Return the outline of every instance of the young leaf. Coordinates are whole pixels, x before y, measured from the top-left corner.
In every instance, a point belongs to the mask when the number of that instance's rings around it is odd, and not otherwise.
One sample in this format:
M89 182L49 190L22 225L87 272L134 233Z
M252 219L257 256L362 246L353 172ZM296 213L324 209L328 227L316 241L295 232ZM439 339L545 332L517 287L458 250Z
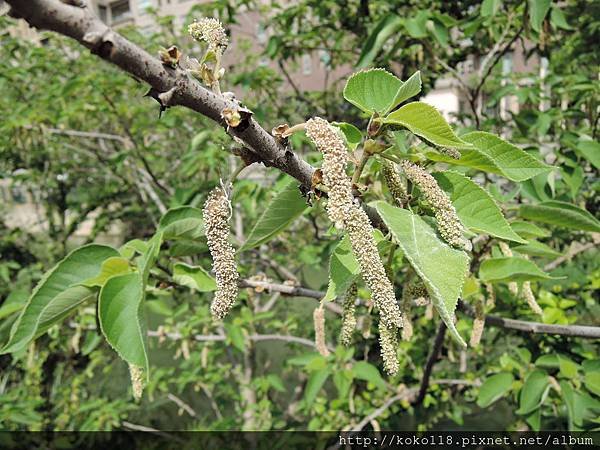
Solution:
M346 234L335 248L330 257L329 274L329 282L327 292L323 301L330 301L343 295L354 281L359 275L360 271L358 263L353 254L350 241Z
M347 145L350 150L355 150L360 143L363 137L359 129L353 125L348 123L342 122L333 122L332 125L338 127L342 132L346 140Z
M142 273L136 272L110 278L102 288L99 296L98 307L99 319L102 332L108 342L124 361L144 369L148 374L148 365L145 324L143 318L143 309L144 287Z
M387 40L401 28L403 21L401 18L393 14L386 14L377 24L365 42L361 51L357 64L357 68L363 68L369 65L375 58Z
M311 406L318 393L331 373L330 368L325 368L312 372L308 380L304 393L304 400L307 407Z
M541 238L548 237L552 234L547 230L543 229L532 223L527 222L523 221L514 221L510 223L512 229L520 235L525 238L529 238L534 237Z
M560 227L568 228L585 231L600 232L600 222L590 213L569 203L557 201L549 201L534 205L521 205L519 215L523 218Z
M103 261L111 257L116 257L120 254L111 247L94 244L78 248L69 254L44 276L37 286L12 327L9 340L4 347L0 350L0 354L18 351L27 345L31 340L67 315L83 302L93 297L96 292L92 289L79 284L84 281L99 274L101 270Z
M541 405L550 386L548 376L546 372L536 369L528 374L520 393L519 404L519 408L515 413L522 415L530 414Z
M550 8L551 4L551 0L528 0L529 12L529 18L531 26L535 31L540 32L542 23L548 12Z
M440 187L449 194L451 200L463 225L473 231L521 243L527 242L516 234L511 228L500 209L487 191L460 173L447 171L447 172L437 172L432 174L436 179Z
M173 280L177 283L183 286L186 286L201 292L210 292L216 290L216 284L215 279L211 276L200 266L193 266L183 263L176 263L173 267Z
M464 341L456 329L454 322L456 305L461 294L463 284L468 272L468 264L469 258L465 252L454 249L439 239L435 231L429 224L419 217L406 210L394 207L384 202L376 202L376 208L408 260L423 281L441 318L447 326L452 335L461 345L466 346Z
M291 181L272 199L251 231L246 241L240 251L249 249L260 245L268 241L292 223L296 218L302 214L307 207L306 201L302 196L295 181Z
M390 114L383 119L383 123L402 126L406 128L414 134L436 146L447 148L464 149L469 149L474 146L462 140L456 135L438 110L432 106L422 102L413 102L405 105Z
M543 271L530 260L518 257L504 257L500 258L493 258L485 260L480 264L479 277L482 282L514 282L531 281L551 279L558 279L549 275Z
M104 285L107 280L113 276L119 275L131 272L131 269L128 260L122 257L109 257L102 264L100 274L82 282L81 285L88 287L100 287Z
M386 390L387 386L378 369L373 365L365 361L357 361L352 367L352 371L354 378L370 382L374 385L381 389Z
M562 254L555 250L546 244L535 240L529 240L527 244L514 247L511 249L521 254L533 256L552 258L558 257Z
M204 235L204 228L202 214L201 210L188 206L184 206L171 209L160 218L157 234L162 233L163 240L193 239L197 239Z
M486 132L472 132L461 136L461 139L473 145L472 149L461 149L461 158L457 160L445 155L434 152L427 152L426 155L429 159L455 165L468 167L483 171L502 175L512 181L518 182L527 180L541 173L554 169L538 160L526 152L494 135Z
M386 114L400 104L405 101L412 97L416 96L421 91L422 85L420 71L417 71L407 80L401 85L396 94L391 104L383 114Z
M376 113L381 115L388 111L398 91L402 85L402 81L392 74L383 69L371 69L358 72L354 74L348 79L343 91L343 95L345 99L363 111L371 114Z
M479 390L477 401L477 405L482 408L486 408L504 396L510 389L514 380L513 374L506 372L502 372L497 374L496 374L489 377L484 381Z

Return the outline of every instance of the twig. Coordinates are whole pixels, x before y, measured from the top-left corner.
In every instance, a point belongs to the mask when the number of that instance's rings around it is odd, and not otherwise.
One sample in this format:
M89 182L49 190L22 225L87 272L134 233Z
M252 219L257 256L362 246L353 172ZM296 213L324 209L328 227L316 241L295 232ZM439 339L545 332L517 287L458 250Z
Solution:
M583 252L596 247L600 242L600 233L593 233L593 237L594 241L586 244L574 244L565 255L559 257L553 261L544 266L544 271L549 271L553 270L561 264L572 259L576 255Z
M178 397L171 393L169 393L166 397L175 403L182 409L187 412L190 416L195 417L197 416L197 414L193 408Z
M420 405L423 401L427 392L430 383L430 379L433 368L439 356L443 343L446 332L446 325L442 322L440 322L433 346L427 361L426 364L422 380L420 385L418 394L414 402L415 405Z

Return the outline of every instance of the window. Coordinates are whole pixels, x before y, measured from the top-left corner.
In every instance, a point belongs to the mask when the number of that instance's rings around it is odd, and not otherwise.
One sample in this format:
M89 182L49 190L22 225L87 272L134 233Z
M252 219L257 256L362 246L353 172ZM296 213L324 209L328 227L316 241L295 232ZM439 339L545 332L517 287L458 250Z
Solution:
M128 1L121 1L111 4L112 22L118 22L126 20L132 17L131 9Z
M310 75L312 72L312 59L310 54L304 54L302 58L302 71L304 75Z

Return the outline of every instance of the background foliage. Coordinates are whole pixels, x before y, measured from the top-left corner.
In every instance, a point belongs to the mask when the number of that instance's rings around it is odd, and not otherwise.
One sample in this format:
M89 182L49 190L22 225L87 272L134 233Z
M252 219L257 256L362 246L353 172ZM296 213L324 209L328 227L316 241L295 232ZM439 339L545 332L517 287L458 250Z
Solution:
M114 241L115 228L130 257L163 246L150 275L146 297L150 383L140 403L133 401L126 365L99 335L94 302L89 302L34 341L0 357L0 419L4 429L108 430L140 424L160 429L335 429L354 426L384 403L419 384L439 319L415 309L415 337L399 344L400 372L392 379L381 372L377 327L369 318L368 291L360 287L359 332L352 347L337 346L340 318L327 312L327 340L335 349L329 357L320 356L306 343L251 339L257 335L294 335L312 340L312 299L282 296L257 289L242 289L238 308L221 326L213 324L209 314L211 292L210 259L204 238L193 230L202 222L191 207L201 207L209 190L235 170L236 161L227 151L234 145L222 130L190 111L173 107L161 116L142 85L56 34L44 34L43 46L1 34L0 110L5 111L0 127L0 178L7 181L12 199L29 195L46 227L8 228L14 201L3 201L0 223L0 342L7 343L12 325L42 275L81 243ZM577 243L591 243L597 222L593 216L567 216L563 207L541 211L526 205L563 201L598 214L598 53L600 5L588 2L447 2L305 1L268 6L235 0L194 7L190 17L217 12L224 23L233 23L242 4L271 16L264 55L251 54L228 69L224 83L238 92L263 125L296 124L315 114L365 130L368 117L341 96L345 79L331 79L322 91L306 92L285 85L286 75L309 49L327 49L329 68L384 66L404 81L420 69L425 94L442 75L458 76L468 105L458 119L458 135L477 129L499 134L557 169L520 180L500 169L453 165L486 187L525 244L511 243L514 253L528 256L540 267L546 267ZM421 405L399 400L366 426L399 429L596 429L600 421L600 363L596 341L548 335L533 335L487 326L480 346L464 350L447 338L429 390ZM312 289L327 290L330 258L339 241L318 201L308 208L288 177L262 167L235 182L232 223L242 277L297 282ZM496 315L548 323L600 325L598 250L593 248L550 270L551 277L532 283L544 316L539 318L501 282L496 284ZM155 32L150 36L126 29L125 34L153 53L176 42L187 54L199 51L168 18L158 18ZM531 58L547 57L547 73L502 73L502 52L515 42L524 42ZM412 148L406 134L399 132L390 154L428 156L443 171L449 159L427 147ZM369 201L384 193L378 159L367 164L360 182L372 186ZM312 164L321 158L303 136L293 136L293 148ZM485 293L478 280L468 278L462 299L473 303ZM516 96L520 111L500 118L498 105L506 96ZM469 59L484 60L468 78L456 68ZM397 254L395 282L399 290L409 273ZM470 332L472 319L459 312L456 327L464 337ZM93 216L93 231L87 236L76 235L79 226ZM280 220L274 227L259 220L264 210ZM495 240L479 252L502 257ZM260 56L269 58L279 70L256 64ZM9 27L13 20L1 17L0 30ZM74 135L71 130L105 135Z

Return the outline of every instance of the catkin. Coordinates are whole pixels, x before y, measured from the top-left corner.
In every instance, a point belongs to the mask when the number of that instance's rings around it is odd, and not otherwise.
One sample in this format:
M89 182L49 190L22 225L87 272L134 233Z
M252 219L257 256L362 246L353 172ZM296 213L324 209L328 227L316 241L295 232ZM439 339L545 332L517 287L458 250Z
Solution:
M129 368L132 387L133 395L135 400L140 400L142 396L144 385L144 372L143 368L133 364L129 364Z
M513 254L510 248L506 242L500 241L499 244L500 249L502 253L505 257L511 257L514 255ZM509 292L514 296L518 296L518 284L515 282L509 282L508 285Z
M238 294L237 282L239 277L235 261L235 250L228 240L229 232L228 222L231 209L229 200L223 188L217 186L209 195L203 208L203 216L208 247L213 260L213 270L215 274L217 288L211 306L211 311L214 318L219 320L225 317L234 304Z
M475 308L475 316L472 330L470 338L470 346L474 347L479 345L482 335L484 329L485 321L484 299L481 295L476 299Z
M342 325L340 341L342 345L349 346L352 341L352 336L356 327L357 320L356 317L356 308L355 304L357 296L357 287L356 283L353 283L346 293L344 300L343 308Z
M458 217L455 209L446 193L439 187L435 179L427 172L419 166L404 159L400 164L408 179L419 188L433 209L438 226L439 231L444 240L454 247L462 248L470 251L472 247L469 241L463 237L464 228Z
M353 201L350 179L345 172L348 158L348 153L343 140L336 130L324 119L316 117L306 122L306 133L324 155L322 167L323 181L328 190L327 212L330 219L336 226L344 229L348 232L353 252L358 262L363 279L371 291L375 305L378 307L382 320L389 326L402 327L401 312L395 297L393 286L386 274L385 269L378 252L376 242L373 236L373 228L366 213Z
M488 309L492 310L495 306L496 299L496 295L492 284L490 283L485 283L485 285L484 285L487 295L486 305Z
M379 334L380 350L383 361L383 366L386 373L392 376L397 374L399 366L396 349L398 344L397 339L396 327L390 327L380 320L379 325Z
M413 301L427 298L428 294L424 286L414 282L409 282L404 286L402 296L401 307L403 318L403 326L401 334L403 340L408 341L412 338L413 332L413 328L410 314Z
M543 311L537 302L531 288L531 284L530 281L524 281L522 288L522 295L526 300L529 306L535 314L543 315Z
M387 160L383 160L382 163L383 175L389 190L397 206L401 207L408 202L408 196L405 185L403 181L391 161Z
M224 29L220 21L214 18L202 18L196 21L195 21L188 26L188 32L194 40L206 42L211 50L216 51L220 51L228 46L228 38Z
M315 335L315 346L318 352L323 356L329 356L330 353L326 345L325 340L325 318L324 309L322 304L313 311L313 316Z

